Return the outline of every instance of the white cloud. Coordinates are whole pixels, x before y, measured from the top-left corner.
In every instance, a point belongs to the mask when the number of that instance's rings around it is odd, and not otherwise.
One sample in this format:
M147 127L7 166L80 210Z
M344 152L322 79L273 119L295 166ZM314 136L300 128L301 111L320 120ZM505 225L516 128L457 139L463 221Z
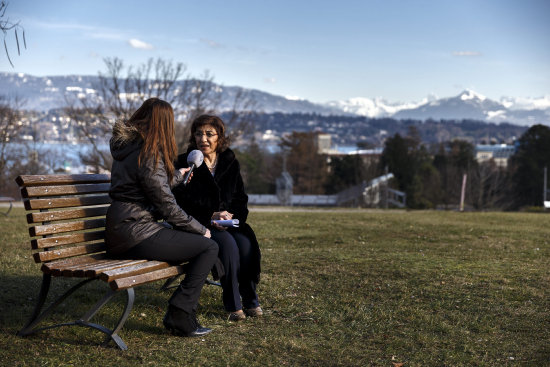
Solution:
M540 97L536 98L528 97L501 97L500 102L507 108L514 110L534 110L538 109L542 110L546 109L550 109L550 95Z
M267 77L263 79L265 83L273 84L277 82L276 78L272 77Z
M464 57L474 57L481 56L483 55L479 52L475 51L454 51L453 54L453 56Z
M154 48L153 45L137 39L130 39L128 42L132 48L140 49L149 50Z

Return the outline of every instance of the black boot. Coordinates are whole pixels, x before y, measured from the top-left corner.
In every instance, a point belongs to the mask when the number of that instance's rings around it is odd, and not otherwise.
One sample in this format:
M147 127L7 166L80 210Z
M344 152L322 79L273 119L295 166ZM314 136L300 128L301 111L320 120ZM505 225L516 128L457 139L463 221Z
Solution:
M168 310L163 320L164 326L175 335L187 337L194 337L203 336L211 332L212 329L201 327L193 313L188 313L183 310L169 304Z

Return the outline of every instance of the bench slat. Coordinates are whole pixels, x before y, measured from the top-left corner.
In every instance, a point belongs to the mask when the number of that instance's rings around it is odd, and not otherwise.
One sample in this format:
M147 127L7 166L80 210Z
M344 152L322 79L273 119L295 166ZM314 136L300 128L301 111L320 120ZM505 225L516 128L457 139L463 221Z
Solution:
M72 207L95 205L108 204L112 202L111 198L107 195L95 195L91 196L86 196L70 198L62 198L40 199L28 199L24 200L24 203L26 210L59 208Z
M88 261L81 263L75 263L64 267L63 272L63 276L73 276L75 272L79 270L91 268L95 266L98 266L102 264L108 264L117 262L120 260L115 259L105 256L105 257L95 260L91 257Z
M90 276L94 277L98 274L102 272L102 269L106 270L121 267L131 263L134 261L141 261L139 260L118 259L114 259L109 261L106 260L102 262L81 267L73 271L72 275L78 277ZM142 263L145 260L141 260Z
M76 276L76 272L80 271L84 271L84 269L92 268L101 264L109 264L113 263L117 261L112 259L107 256L96 260L92 259L88 261L81 263L76 263L69 266L64 267L61 271L61 275L65 277L71 277Z
M42 225L29 227L29 233L31 237L39 236L62 233L76 231L105 227L106 218L103 218L90 220L61 223Z
M106 214L109 207L107 204L106 206L90 207L77 209L61 210L57 211L37 212L27 214L27 221L29 224L38 223L49 221L65 220L72 219L76 219L93 217L98 216L103 216Z
M106 265L95 267L91 269L86 270L84 274L85 277L96 277L103 273L103 272L115 269L119 269L144 263L146 263L148 260L141 259L143 260L124 260L119 264Z
M87 270L92 269L98 268L102 266L111 266L123 264L125 260L113 259L106 258L100 261L79 266L77 266L71 269L65 269L63 273L64 276L84 277Z
M110 182L110 174L82 174L68 175L61 174L57 175L21 175L16 178L16 181L19 186L36 186L55 185L70 184L93 183L105 183Z
M49 251L38 252L32 255L37 263L70 257L88 254L92 254L98 252L105 251L106 247L104 242L99 242L101 243L96 243L79 246L70 247L61 249L56 249Z
M94 261L100 260L106 258L106 253L97 254L85 256L75 257L43 263L41 269L44 273L49 274L56 276L61 276L63 270L69 267L74 266L78 264L83 264Z
M182 274L184 271L184 266L178 265L142 274L136 275L130 277L115 279L109 283L111 289L115 290L121 290L144 284L155 281L168 278Z
M110 270L105 271L98 275L100 279L106 282L110 282L116 279L126 277L130 277L136 275L142 274L151 271L161 269L171 266L169 263L159 261L155 261L151 260L141 264Z
M31 245L32 249L50 248L63 245L74 244L104 239L105 235L105 230L100 231L88 232L66 235L51 237L35 239L31 240Z
M108 193L110 188L110 183L102 183L100 184L84 184L74 185L52 186L46 186L26 187L21 190L21 194L22 198L39 197L45 197L65 195L92 194L90 193Z

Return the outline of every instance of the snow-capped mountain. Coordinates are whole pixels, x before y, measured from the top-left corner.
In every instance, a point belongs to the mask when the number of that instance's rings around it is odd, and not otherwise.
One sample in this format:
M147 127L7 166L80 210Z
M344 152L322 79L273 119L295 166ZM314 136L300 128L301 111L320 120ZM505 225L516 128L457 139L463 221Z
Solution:
M470 90L465 90L456 97L444 98L431 101L412 109L401 110L393 116L398 119L405 118L419 119L424 120L429 118L434 119L455 119L459 118L481 120L487 120L489 121L505 112L506 108L501 104L491 100L482 95Z
M381 97L371 98L358 97L343 101L334 101L319 105L303 99L273 95L259 90L244 89L255 103L254 109L260 112L271 113L277 112L286 113L313 113L323 115L358 115L373 118L388 117L398 119L434 120L449 119L471 119L497 123L506 122L522 125L530 125L538 123L550 125L550 95L537 98L523 98L503 97L497 102L471 90L466 90L454 97L438 98L432 95L420 101L402 103L390 102ZM39 77L18 73L0 73L0 96L5 95L17 96L25 100L24 109L44 111L67 106L67 97L97 97L98 76L61 76ZM223 111L232 108L235 97L243 88L232 86L215 85L214 91L221 94L219 109Z
M471 90L465 90L457 96L446 98L438 98L431 96L419 102L401 103L389 103L383 99L355 98L346 101L330 102L329 105L340 108L344 111L369 117L391 117L397 119L435 120L448 119L471 119L497 123L508 122L523 125L530 125L538 123L550 124L550 95L539 98L520 98L502 97L499 103Z
M99 80L97 76L80 76L76 75L62 76L38 77L20 73L0 73L0 95L18 96L24 100L23 108L29 110L46 111L67 106L67 97L86 97L95 98L97 94L97 87ZM326 105L317 104L304 100L273 95L262 91L231 86L214 85L215 93L221 93L219 109L223 111L232 109L235 96L242 90L249 94L255 105L256 110L268 113L278 112L293 113L314 113L326 115L333 114L345 114L342 110Z
M419 102L397 103L391 103L382 98L378 97L372 99L364 97L358 97L343 101L332 101L327 103L327 105L337 108L345 112L357 115L365 116L373 118L386 117L390 117L402 110L414 109L430 101L435 100L435 96L430 96Z

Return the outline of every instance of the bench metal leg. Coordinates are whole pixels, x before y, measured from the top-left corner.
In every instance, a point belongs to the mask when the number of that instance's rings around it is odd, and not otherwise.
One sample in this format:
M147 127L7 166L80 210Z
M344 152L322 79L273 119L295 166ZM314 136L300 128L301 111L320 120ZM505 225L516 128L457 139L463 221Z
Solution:
M50 288L51 280L51 274L43 274L42 284L40 290L38 299L33 312L27 323L17 334L19 336L23 336L31 334L28 331L32 329L35 324L34 322L37 318L43 306Z
M1 212L1 214L5 215L3 216L8 216L13 207L13 204L11 200L9 203L10 205L7 211L5 212Z
M55 308L73 293L81 287L95 279L87 279L75 285L68 290L56 300L45 310L41 313L42 308L47 298L51 282L51 274L44 274L41 288L35 309L28 322L17 334L19 336L26 336L42 330L48 329L56 327L75 324L73 323L61 324L40 328L35 328L40 322L51 314Z
M65 326L71 326L73 325L91 327L108 335L102 346L106 346L112 339L118 347L123 350L127 350L127 347L118 334L129 316L133 306L135 298L135 293L133 288L127 289L127 301L124 310L115 327L111 330L101 325L89 322L92 317L96 315L98 311L114 297L118 292L109 289L103 298L96 303L88 312L79 319L73 322L62 323L39 328L35 328L42 320L51 315L55 308L73 293L84 285L95 279L93 278L84 280L73 286L51 304L47 309L42 312L41 311L47 297L51 282L51 274L44 274L41 288L38 300L34 311L26 325L16 334L19 336L27 336L34 333L45 330Z
M205 284L210 285L212 285L221 287L221 283L208 279L206 279Z
M125 308L118 322L113 330L111 330L101 325L89 322L90 319L119 292L111 290L108 291L105 296L80 319L76 321L76 325L90 327L98 330L108 335L102 345L102 346L106 346L112 339L118 347L123 350L128 350L127 346L117 334L123 326L129 316L135 300L135 293L133 288L129 288L127 291L127 300Z

